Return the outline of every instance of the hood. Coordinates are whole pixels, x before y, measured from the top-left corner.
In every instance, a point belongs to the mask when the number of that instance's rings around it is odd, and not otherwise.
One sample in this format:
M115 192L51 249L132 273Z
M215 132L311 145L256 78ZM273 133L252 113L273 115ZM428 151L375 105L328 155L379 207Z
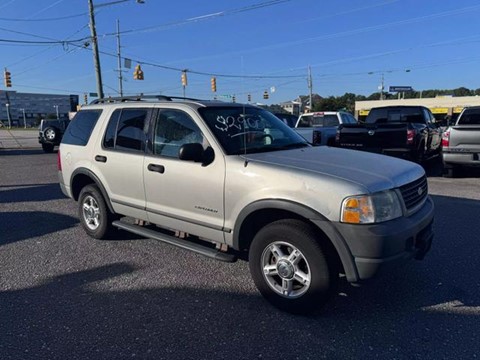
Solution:
M389 156L353 150L336 148L324 146L253 154L242 156L249 161L263 163L297 170L299 172L316 173L324 177L337 178L354 183L363 187L369 192L374 192L399 187L422 177L425 173L422 167L412 162Z

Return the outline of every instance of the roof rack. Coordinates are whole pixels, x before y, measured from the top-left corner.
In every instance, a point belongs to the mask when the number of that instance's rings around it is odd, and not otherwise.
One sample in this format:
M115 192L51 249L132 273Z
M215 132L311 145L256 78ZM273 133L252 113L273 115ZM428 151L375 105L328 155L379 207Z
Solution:
M110 103L127 102L151 101L168 101L179 100L200 101L204 101L199 99L182 97L173 96L159 95L140 95L136 96L132 96L114 97L102 98L94 100L89 105L98 104Z

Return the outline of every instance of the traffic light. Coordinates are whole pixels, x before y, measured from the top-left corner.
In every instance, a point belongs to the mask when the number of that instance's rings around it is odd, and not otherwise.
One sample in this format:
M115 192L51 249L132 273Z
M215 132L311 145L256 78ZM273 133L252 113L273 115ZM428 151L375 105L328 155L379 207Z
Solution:
M235 103L236 102L236 98L234 94L232 97L232 102Z
M140 64L137 64L134 71L134 80L144 80L144 74L141 68Z
M247 97L248 102L251 102L251 94L248 94Z
M12 87L11 77L11 73L5 69L4 72L4 77L5 87Z
M88 95L86 94L84 94L84 103L87 104L88 104Z
M213 77L211 79L211 88L212 92L216 92L217 91L216 84L216 79L217 78Z
M268 91L266 89L263 94L263 99L268 99L269 97Z
M186 71L182 71L181 79L182 85L183 87L184 85L184 87L188 85L187 76L187 75Z

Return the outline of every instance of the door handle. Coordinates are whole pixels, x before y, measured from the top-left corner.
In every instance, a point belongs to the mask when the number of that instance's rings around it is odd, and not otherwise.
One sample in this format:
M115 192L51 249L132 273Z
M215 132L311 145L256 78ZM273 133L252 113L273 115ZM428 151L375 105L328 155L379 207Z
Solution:
M95 157L95 161L100 162L106 163L107 159L107 157L105 156L100 155L96 155Z
M157 172L163 174L165 170L165 167L163 165L153 164L149 164L147 167L148 170L153 172Z

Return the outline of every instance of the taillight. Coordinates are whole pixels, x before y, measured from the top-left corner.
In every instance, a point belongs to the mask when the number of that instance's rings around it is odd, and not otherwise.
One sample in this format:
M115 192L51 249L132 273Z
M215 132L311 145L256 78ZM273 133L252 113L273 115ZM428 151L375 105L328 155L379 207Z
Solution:
M408 130L407 131L407 144L413 144L415 139L416 131L415 129L410 129Z
M450 130L446 130L442 135L442 147L449 147L449 142Z
M59 148L57 155L57 167L58 171L62 171L61 158L60 150Z

